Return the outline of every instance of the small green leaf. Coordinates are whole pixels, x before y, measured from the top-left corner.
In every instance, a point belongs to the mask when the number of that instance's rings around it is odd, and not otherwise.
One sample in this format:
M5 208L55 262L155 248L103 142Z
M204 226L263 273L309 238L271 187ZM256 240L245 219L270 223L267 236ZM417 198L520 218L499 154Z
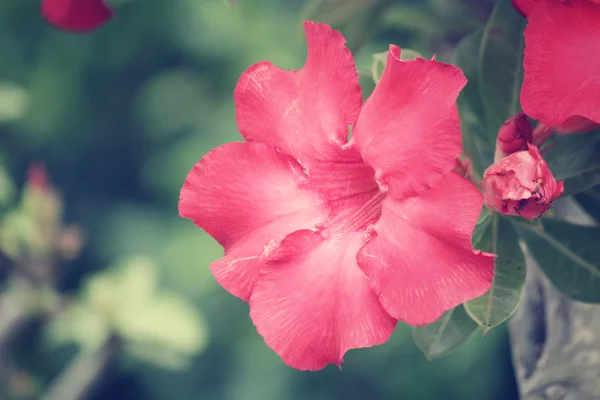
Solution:
M430 360L442 357L454 351L467 342L477 330L478 326L468 315L462 306L458 306L442 315L438 320L428 325L420 327L413 327L412 332L414 340L417 345L422 351L427 359Z
M527 21L515 9L510 0L499 0L496 5L484 29L479 56L479 78L480 90L486 117L486 124L491 143L495 143L497 132L505 120L517 114L520 110L519 98L521 85L523 78L523 60L524 38L523 32Z
M564 181L565 187L565 192L563 196L573 195L591 188L600 184L600 157L598 157L598 150L600 150L600 130L586 134L560 136L556 138L556 142L544 156L548 163L549 167L557 181Z
M526 276L526 267L525 258L518 242L518 236L508 220L496 214L486 220L485 228L485 234L481 234L479 242L475 244L475 248L496 254L494 276L492 286L488 292L482 296L465 303L466 310L474 321L479 325L485 334L508 319L517 310Z
M518 232L526 242L529 250L547 277L557 289L574 300L593 303L600 303L600 228L575 225L566 222L554 220L544 220L543 225L544 230L537 229L527 224L517 224Z
M382 75L385 68L388 55L388 50L383 52L378 52L373 54L373 59L371 69L371 74L373 79L375 83L378 83ZM400 60L412 60L418 57L423 58L423 56L418 51L410 49L401 49Z

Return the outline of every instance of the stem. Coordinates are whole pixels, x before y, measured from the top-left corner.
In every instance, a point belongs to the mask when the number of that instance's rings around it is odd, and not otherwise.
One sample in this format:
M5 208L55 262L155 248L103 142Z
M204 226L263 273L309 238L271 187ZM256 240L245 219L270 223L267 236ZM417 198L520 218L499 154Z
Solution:
M109 366L115 357L119 346L119 339L115 336L111 336L103 345L100 349L93 353L81 352L73 359L70 364L55 380L41 400L82 400L87 399L104 376Z
M28 296L27 293L20 293L17 291L23 288L28 292L34 290L30 282L25 279L17 278L14 283L19 289L5 291L0 297L0 375L3 375L8 370L7 353L14 338L16 338L24 327L31 321L34 316L31 312L30 308L23 302L23 298Z
M541 123L537 123L539 124L534 128L533 133L533 143L536 147L540 148L547 140L554 136L556 132L552 127L548 127Z

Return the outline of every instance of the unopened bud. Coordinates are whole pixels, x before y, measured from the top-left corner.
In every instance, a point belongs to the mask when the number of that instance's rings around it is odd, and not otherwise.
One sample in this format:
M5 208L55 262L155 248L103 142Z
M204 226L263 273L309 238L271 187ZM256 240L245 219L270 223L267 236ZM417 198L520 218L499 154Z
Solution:
M534 219L540 216L550 208L555 200L564 193L564 183L556 181L536 146L529 144L527 150L514 153L489 167L485 172L483 184L484 200L487 207L504 215L511 215L520 216L528 220Z
M499 130L497 138L497 148L506 155L527 149L527 144L532 142L533 133L531 124L526 114L520 113L505 121Z

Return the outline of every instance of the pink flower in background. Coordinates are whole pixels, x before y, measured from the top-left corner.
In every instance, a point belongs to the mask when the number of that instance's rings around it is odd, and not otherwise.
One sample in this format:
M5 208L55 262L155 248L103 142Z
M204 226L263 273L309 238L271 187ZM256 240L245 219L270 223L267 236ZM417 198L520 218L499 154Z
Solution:
M459 68L431 60L400 61L400 48L390 45L386 68L380 81L370 98L363 104L354 61L342 35L325 24L304 23L309 52L303 69L287 72L263 61L244 71L234 92L238 128L247 142L223 144L202 158L188 174L180 194L179 215L192 220L225 247L224 257L210 265L216 279L227 291L249 302L251 318L268 345L289 365L302 370L318 370L329 364L341 365L346 350L381 344L389 338L398 319L414 326L432 323L446 311L487 291L492 283L493 257L473 250L470 239L483 202L481 194L470 182L451 172L461 149L461 135L456 100L466 81ZM352 137L348 141L348 126L353 126Z
M538 218L551 207L554 201L564 193L564 182L557 182L551 172L536 146L529 144L527 150L514 153L489 167L484 174L483 186L485 203L487 207L504 215L511 215L520 216L528 220Z
M42 13L48 22L59 29L76 32L84 32L93 30L105 23L112 17L113 11L107 6L103 0L42 0L41 7Z
M567 134L594 130L600 122L600 45L600 0L513 0L513 4L529 20L525 30L524 79L520 96L522 108L526 114L549 127L559 127L556 132L562 134Z

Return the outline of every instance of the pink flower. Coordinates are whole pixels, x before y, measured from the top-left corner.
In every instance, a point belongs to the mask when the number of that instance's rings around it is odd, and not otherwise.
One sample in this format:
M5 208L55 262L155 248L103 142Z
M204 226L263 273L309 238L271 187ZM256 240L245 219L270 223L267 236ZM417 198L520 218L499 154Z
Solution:
M287 72L263 61L244 71L234 92L238 128L247 142L226 144L211 151L191 170L183 186L179 206L180 215L190 219L216 239L225 249L224 257L210 265L216 279L227 291L249 302L251 319L269 346L289 365L302 370L318 370L329 364L341 365L346 350L382 344L389 338L398 320L414 325L425 325L437 319L446 311L487 291L492 283L493 257L473 250L470 239L483 202L481 194L471 183L451 172L462 146L456 99L467 80L455 66L422 59L400 61L400 48L391 45L385 71L373 94L364 104L352 56L342 35L325 24L304 23L309 52L303 69ZM348 128L353 124L352 139L348 140Z
M527 144L532 142L533 136L532 126L526 114L520 113L515 116L505 121L498 133L497 140L497 146L503 153L508 154L527 149Z
M524 78L520 96L521 104L525 113L549 127L569 126L556 132L565 134L575 133L572 128L579 124L581 129L592 130L600 121L600 78L600 40L600 0L556 0L552 1L534 0L513 0L513 4L529 19L525 31ZM587 120L588 127L581 123Z
M514 153L489 167L484 173L483 187L485 204L489 209L499 212L504 215L516 215L531 220L539 217L550 208L554 201L564 193L564 183L556 181L536 146L529 144L527 150Z
M103 0L42 0L41 7L42 13L48 22L59 29L76 32L85 32L93 30L105 23L113 16L113 11L107 6Z

